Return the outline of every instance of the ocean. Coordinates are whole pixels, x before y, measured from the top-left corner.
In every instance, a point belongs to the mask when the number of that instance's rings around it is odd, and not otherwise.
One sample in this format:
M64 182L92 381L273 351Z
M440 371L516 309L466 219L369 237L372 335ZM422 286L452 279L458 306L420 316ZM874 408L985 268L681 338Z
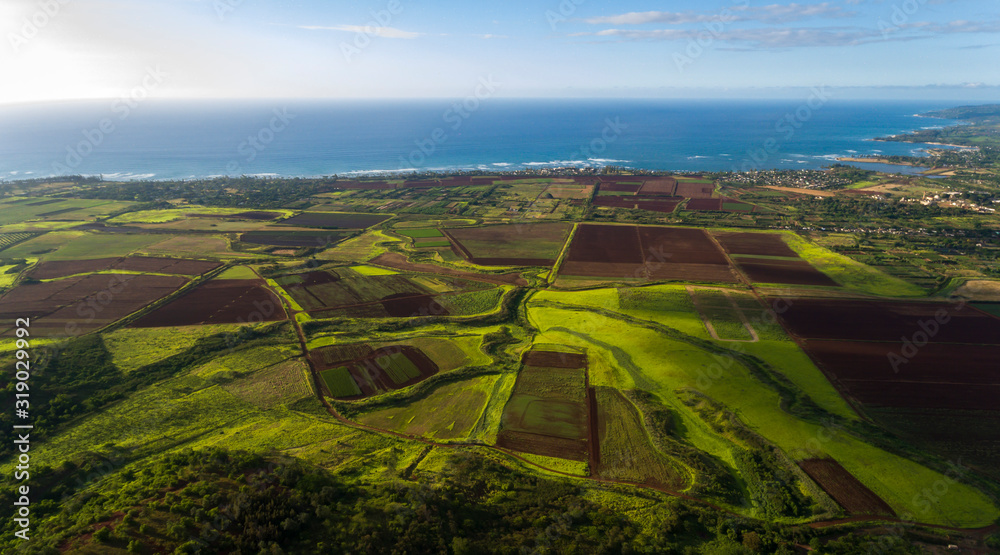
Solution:
M955 124L951 121L916 117L918 113L956 106L962 102L840 101L819 94L796 101L656 100L540 100L486 99L399 101L305 101L301 100L199 101L125 99L0 106L0 180L79 174L101 175L106 179L189 179L225 175L323 176L336 174L356 176L386 172L477 170L491 171L610 165L685 172L766 169L817 169L835 162L836 157L870 154L919 155L928 145L871 141L875 137ZM913 173L909 167L859 164L874 169Z

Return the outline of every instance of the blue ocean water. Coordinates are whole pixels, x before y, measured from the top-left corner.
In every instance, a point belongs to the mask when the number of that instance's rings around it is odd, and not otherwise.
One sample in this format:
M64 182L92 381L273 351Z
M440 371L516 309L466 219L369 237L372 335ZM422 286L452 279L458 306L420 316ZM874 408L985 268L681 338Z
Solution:
M845 101L814 99L795 101L655 100L543 100L301 101L90 101L0 106L0 180L72 174L102 175L110 179L181 179L225 175L317 176L424 170L504 170L610 164L653 170L712 171L763 169L816 169L832 163L836 157L868 154L919 155L927 145L875 142L871 138L956 123L951 121L915 117L916 113L956 106L962 102Z

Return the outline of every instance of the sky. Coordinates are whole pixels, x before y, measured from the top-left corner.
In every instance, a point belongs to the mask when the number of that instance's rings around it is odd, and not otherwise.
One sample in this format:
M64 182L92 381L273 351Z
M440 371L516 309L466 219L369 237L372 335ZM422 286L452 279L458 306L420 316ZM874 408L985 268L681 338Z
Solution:
M156 97L213 98L458 98L478 93L507 97L775 97L814 87L839 87L860 97L1000 100L1000 13L996 0L859 0L780 2L748 0L603 1L595 0L375 0L0 0L0 104L80 98Z

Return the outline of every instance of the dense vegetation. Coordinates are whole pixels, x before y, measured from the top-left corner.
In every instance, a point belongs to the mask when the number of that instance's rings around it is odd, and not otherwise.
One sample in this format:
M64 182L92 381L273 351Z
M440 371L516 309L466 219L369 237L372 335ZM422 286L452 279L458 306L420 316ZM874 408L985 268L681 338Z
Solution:
M179 452L138 463L102 478L83 491L49 490L43 510L51 516L27 544L10 544L9 534L4 535L5 552L57 553L67 549L80 552L269 553L483 553L794 553L794 546L820 541L816 530L762 523L718 512L680 499L648 499L660 501L637 517L623 515L606 502L596 501L571 482L526 474L470 449L449 453L439 481L405 480L388 476L375 484L361 484L294 459L212 449ZM871 546L863 536L828 543L822 552L833 554L865 553ZM32 487L63 481L83 468L67 462L61 469L48 470L32 481ZM878 539L885 553L917 553L904 533Z

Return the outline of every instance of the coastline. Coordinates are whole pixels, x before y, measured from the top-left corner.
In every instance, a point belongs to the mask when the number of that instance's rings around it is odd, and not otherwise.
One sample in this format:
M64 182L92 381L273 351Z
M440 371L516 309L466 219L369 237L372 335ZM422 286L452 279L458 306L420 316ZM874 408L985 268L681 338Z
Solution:
M868 163L874 163L892 165L897 165L915 167L919 166L919 164L908 162L888 161L880 158L864 157L839 157L835 160L843 162Z

